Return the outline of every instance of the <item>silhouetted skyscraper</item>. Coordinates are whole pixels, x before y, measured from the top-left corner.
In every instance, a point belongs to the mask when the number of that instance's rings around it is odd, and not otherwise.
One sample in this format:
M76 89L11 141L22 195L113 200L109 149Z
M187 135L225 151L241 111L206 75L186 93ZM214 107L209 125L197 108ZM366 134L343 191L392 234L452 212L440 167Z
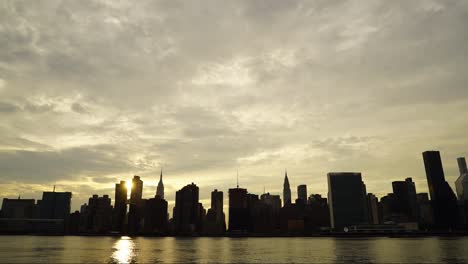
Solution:
M284 206L291 204L291 191L289 182L287 174L287 171L285 171L285 175L283 187L283 192Z
M394 197L394 204L393 208L395 213L405 216L407 221L415 222L418 218L418 209L416 191L415 184L412 180L412 178L408 178L404 181L396 181L392 182L392 185Z
M264 220L262 224L263 232L273 232L280 229L280 220L281 200L280 195L273 195L269 193L265 193L260 196L260 201L263 207Z
M187 185L180 190L176 192L176 198L174 210L174 224L175 230L177 234L192 234L197 233L201 231L202 221L202 210L201 205L199 202L199 188L193 183L189 185Z
M455 228L458 218L458 208L456 196L453 191L445 180L444 172L439 151L425 151L423 155L424 162L431 200L431 203L433 207L434 215L435 227L442 229Z
M461 157L457 159L460 175L455 182L458 199L463 202L468 200L468 171L466 161L464 157Z
M302 200L305 203L303 204L307 203L307 197L308 199L307 192L307 185L303 184L305 185L300 185L297 187L298 199Z
M229 231L248 231L248 223L249 221L248 216L247 193L247 189L238 188L229 189Z
M159 235L163 234L167 231L168 217L168 202L162 198L158 195L156 195L155 198L148 199L145 203L144 212L144 230L145 234L155 235Z
M161 167L160 179L158 184L157 189L156 195L160 197L162 199L164 199L164 187L162 177L163 177L162 173L162 169Z
M137 203L141 201L142 197L143 186L143 182L140 178L140 176L136 176L136 174L132 180L131 194L130 199L130 204Z
M366 195L368 196L367 197L369 217L370 223L375 224L379 224L379 206L378 199L374 194L370 193Z
M362 180L361 173L356 173L343 172L339 173L328 173L328 197L330 213L331 227L336 230L342 231L344 227L347 227L355 225L368 223L368 215L366 195L365 186Z
M129 200L130 205L128 219L128 233L134 234L140 231L141 226L144 202L142 199L143 183L139 176L135 176L132 180L132 185L130 197L130 202Z
M223 192L219 191L216 188L211 194L211 209L213 209L216 215L216 219L218 223L219 222L224 221L223 204Z
M113 219L112 217L113 225L113 230L116 231L120 232L124 232L124 228L127 211L127 197L128 193L127 191L126 182L124 181L120 181L120 183L115 184L115 198L113 214Z
M311 194L308 199L307 204L305 208L304 223L306 232L315 232L319 231L323 228L330 228L330 212L329 207L327 202L327 198L322 198L320 194Z
M40 205L40 218L45 219L63 219L65 220L69 218L72 194L71 192L53 192L43 192L42 199Z
M211 194L211 207L208 211L204 227L205 227L205 233L213 235L221 235L226 231L225 216L223 212L223 193L215 189Z
M99 195L94 195L89 199L88 204L82 215L82 218L86 218L84 220L85 225L83 229L84 231L92 233L106 233L110 231L112 223L112 209L111 200L107 194L102 197L97 196Z

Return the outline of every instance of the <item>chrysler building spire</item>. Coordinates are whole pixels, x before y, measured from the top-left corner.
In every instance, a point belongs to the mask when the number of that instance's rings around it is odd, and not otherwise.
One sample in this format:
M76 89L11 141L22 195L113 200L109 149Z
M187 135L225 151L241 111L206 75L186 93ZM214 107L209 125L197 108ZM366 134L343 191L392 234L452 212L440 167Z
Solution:
M157 188L156 196L158 196L162 199L164 199L164 187L162 177L162 167L161 169L160 178Z
M290 186L287 174L287 172L285 169L285 175L283 187L283 193L284 205L288 205L291 204L291 193Z

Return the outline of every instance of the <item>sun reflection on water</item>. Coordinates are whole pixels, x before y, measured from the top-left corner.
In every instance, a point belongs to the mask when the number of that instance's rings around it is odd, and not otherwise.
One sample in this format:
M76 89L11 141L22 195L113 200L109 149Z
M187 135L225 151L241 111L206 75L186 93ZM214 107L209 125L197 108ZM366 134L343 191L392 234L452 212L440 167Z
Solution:
M114 252L112 256L111 262L114 263L135 263L136 261L136 249L134 240L132 240L132 238L126 236L122 236L118 241L117 240L113 246Z

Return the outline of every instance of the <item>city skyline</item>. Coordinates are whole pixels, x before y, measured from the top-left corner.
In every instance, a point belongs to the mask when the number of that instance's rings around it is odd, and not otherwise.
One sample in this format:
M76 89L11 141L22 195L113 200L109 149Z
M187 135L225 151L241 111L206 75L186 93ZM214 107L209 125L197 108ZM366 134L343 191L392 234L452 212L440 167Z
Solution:
M73 190L73 208L86 201L92 193L111 193L114 183L140 175L148 187L157 185L160 166L167 172L164 182L167 199L173 205L174 193L190 179L201 187L200 198L207 203L212 189L226 190L235 184L235 171L239 168L241 184L260 194L264 186L269 192L282 194L283 169L288 167L292 194L296 195L296 184L307 183L309 193L326 194L326 174L331 171L360 171L369 189L379 197L391 191L387 181L412 177L418 190L425 191L423 167L418 153L429 148L442 151L447 179L451 187L459 174L454 159L466 155L468 99L466 91L467 17L468 2L461 1L416 0L403 4L392 1L267 1L261 2L247 1L188 3L173 1L109 1L99 0L82 3L56 0L23 2L5 0L0 9L0 196L5 197L23 196L38 199L43 190L69 188ZM154 188L145 188L143 197L154 196Z
M112 193L97 193L89 194L88 197L94 195L104 195L112 197L116 194L117 189L121 189L121 186L125 186L127 193L127 200L130 205L132 200L131 192L135 186L138 190L133 194L138 196L138 199L144 199L153 198L162 193L162 198L168 201L168 209L173 209L175 203L176 191L168 197L174 196L173 201L164 197L165 187L162 182L163 176L163 171L161 167L157 186L148 185L146 180L142 181L140 175L133 175L133 179L127 180L123 179L115 183L115 188L112 188ZM288 175L287 169L285 169L282 180L282 185L281 190L276 192L265 189L265 184L262 191L253 191L247 186L243 186L239 184L239 170L237 170L236 179L236 185L229 186L226 190L218 188L207 190L210 194L209 199L199 199L200 203L207 205L212 203L212 190L220 190L226 192L230 189L237 188L245 189L249 192L257 195L266 194L279 195L283 206L285 202L284 197L285 185L288 189L288 194L291 198L290 203L300 199L299 191L292 192L290 186L298 188L291 188L295 191L304 185L306 189L305 193L322 195L325 197L329 196L330 186L327 187L327 192L323 193L310 191L306 191L309 185L305 182L290 185ZM379 199L383 198L388 194L395 191L395 186L392 185L399 181L400 183L403 178L389 180L390 191L381 195L371 190L370 191L365 187L367 193L374 195ZM427 171L424 171L424 178L421 184L425 184L426 188L418 188L418 179L411 183L415 186L418 193L425 193L430 196L428 185ZM456 177L458 179L466 169L465 157L457 157L456 161L458 170L460 174ZM331 174L337 173L352 174L358 173L363 182L367 183L364 175L360 172L343 171L339 172L327 172L326 179ZM229 198L225 195L223 201L224 202L223 211L226 211L226 215L229 215ZM87 202L78 204L72 200L70 211L80 210L80 207ZM447 182L452 190L453 194L458 197L457 190L454 181L453 183ZM445 167L442 154L437 157L442 161L441 167L445 173ZM424 155L431 152L439 153L439 151L424 151L422 161L424 167L425 160ZM21 197L21 193L14 197L2 197L13 199ZM153 192L153 194L148 196L144 196L144 192L149 193ZM115 207L115 200L111 198L111 204ZM53 192L56 192L56 185L53 185ZM170 218L172 215L172 210L168 210ZM65 188L61 191L73 192ZM197 185L201 193L202 186ZM142 183L135 184L135 180ZM407 179L413 179L411 176ZM22 196L27 199L31 198ZM42 191L47 193L47 190ZM32 198L38 200L38 198Z

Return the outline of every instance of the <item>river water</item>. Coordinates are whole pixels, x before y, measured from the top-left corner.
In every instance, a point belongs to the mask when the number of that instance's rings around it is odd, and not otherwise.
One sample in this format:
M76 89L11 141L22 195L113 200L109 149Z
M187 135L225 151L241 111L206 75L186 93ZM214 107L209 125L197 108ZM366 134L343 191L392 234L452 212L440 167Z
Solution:
M0 263L468 263L468 238L365 238L355 239L333 238L167 238L89 237L5 236L0 236Z

